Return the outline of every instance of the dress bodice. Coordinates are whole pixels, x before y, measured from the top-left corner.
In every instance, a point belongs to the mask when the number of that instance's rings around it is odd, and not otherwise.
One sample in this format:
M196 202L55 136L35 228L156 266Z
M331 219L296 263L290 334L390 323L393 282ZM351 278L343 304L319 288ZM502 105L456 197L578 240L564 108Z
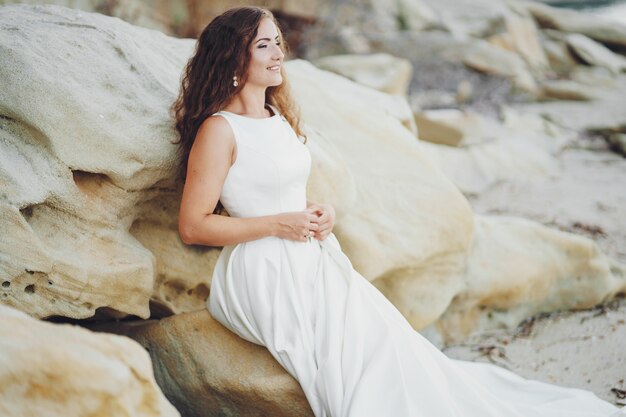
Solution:
M311 157L308 149L300 140L288 122L274 106L270 106L275 114L268 118L252 118L221 110L212 116L223 116L232 128L237 146L236 159L227 174L220 196L221 203L232 217L252 217L304 210L306 206L306 186L311 166Z

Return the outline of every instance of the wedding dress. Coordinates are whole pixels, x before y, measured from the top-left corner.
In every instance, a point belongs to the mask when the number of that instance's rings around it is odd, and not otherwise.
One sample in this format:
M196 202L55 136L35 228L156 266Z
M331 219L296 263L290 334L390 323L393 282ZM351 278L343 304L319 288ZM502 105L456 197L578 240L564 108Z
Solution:
M495 365L456 360L447 357L412 327L395 307L366 279L353 269L332 232L326 239L301 242L272 237L226 246L216 262L207 307L214 318L245 340L265 346L282 367L299 382L316 417L597 417L626 416L626 408L621 409L582 389L567 388L527 379ZM222 116L230 123L237 145L237 156L225 179L220 200L232 217L254 217L306 209L306 186L312 160L308 150L276 108L272 107L273 117L259 119L221 111L211 117Z

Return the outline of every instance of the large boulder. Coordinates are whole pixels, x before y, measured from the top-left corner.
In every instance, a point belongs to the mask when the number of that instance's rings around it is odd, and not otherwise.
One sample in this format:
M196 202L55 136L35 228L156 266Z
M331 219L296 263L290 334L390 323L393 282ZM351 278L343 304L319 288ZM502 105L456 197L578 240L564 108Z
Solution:
M167 397L185 417L206 417L220 415L243 415L252 417L275 416L279 417L304 416L314 416L297 380L287 373L265 348L242 339L211 317L207 310L197 312L180 314L160 320L136 321L92 325L95 330L119 333L129 337L140 343L150 354L154 368L154 375Z
M139 417L180 417L178 411L168 402L155 381L149 356L139 344L128 338L116 335L98 334L77 326L48 323L36 320L24 313L0 304L0 386L0 415L7 417L37 416L56 417L132 416Z
M201 308L208 293L211 266L219 252L208 248L189 250L179 240L177 230L177 215L180 190L174 180L175 146L170 142L175 136L168 108L175 96L182 66L193 48L193 41L173 39L155 31L135 27L115 18L53 6L20 6L4 6L0 15L0 56L0 82L4 86L0 92L0 174L3 184L0 200L0 217L3 227L0 242L3 302L38 317L59 316L81 318L92 317L99 308L104 315L121 316L131 314L146 318L150 315L149 301L162 314Z

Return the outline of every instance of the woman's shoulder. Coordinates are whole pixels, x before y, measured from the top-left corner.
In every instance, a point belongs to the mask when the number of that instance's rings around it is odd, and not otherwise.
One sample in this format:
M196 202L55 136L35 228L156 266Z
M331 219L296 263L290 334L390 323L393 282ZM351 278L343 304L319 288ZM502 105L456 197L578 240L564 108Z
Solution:
M234 133L228 121L222 115L214 114L205 119L200 126L196 135L196 141L209 142L219 141L220 142L232 142L234 139Z

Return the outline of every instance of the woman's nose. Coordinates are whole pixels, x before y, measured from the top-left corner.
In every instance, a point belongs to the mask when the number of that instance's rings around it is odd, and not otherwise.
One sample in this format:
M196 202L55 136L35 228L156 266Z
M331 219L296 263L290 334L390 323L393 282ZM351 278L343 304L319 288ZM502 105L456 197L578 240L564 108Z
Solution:
M284 58L284 54L280 46L276 45L276 46L274 54L274 58L278 59L282 59Z

